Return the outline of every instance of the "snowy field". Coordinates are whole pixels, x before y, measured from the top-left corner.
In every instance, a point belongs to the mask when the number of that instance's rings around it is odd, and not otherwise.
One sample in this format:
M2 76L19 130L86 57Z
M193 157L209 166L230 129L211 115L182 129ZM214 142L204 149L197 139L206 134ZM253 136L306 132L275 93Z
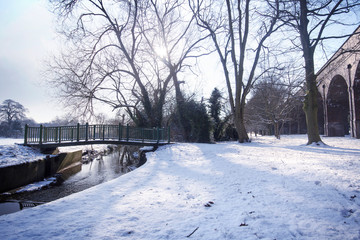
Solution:
M152 239L156 240L167 239L296 239L360 239L360 140L345 138L323 138L327 146L305 146L306 140L305 134L295 136L283 136L280 141L270 137L258 137L248 144L229 143L209 144L177 144L161 147L156 152L147 154L148 161L141 168L108 182L50 203L18 212L13 214L0 216L0 239Z

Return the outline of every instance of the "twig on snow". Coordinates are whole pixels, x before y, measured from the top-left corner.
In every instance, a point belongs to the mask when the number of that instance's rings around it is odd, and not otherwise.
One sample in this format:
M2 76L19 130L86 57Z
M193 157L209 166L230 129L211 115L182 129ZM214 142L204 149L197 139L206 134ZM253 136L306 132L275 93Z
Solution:
M187 236L185 237L189 237L188 238L192 236L199 228L198 226L197 228L194 228L196 229Z

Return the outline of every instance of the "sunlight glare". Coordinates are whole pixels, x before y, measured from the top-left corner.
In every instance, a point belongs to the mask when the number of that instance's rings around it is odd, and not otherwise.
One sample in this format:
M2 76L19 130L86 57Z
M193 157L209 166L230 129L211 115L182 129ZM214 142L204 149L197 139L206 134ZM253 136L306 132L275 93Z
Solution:
M155 48L155 53L161 58L165 57L167 56L167 52L166 47L162 46L158 46L156 47Z

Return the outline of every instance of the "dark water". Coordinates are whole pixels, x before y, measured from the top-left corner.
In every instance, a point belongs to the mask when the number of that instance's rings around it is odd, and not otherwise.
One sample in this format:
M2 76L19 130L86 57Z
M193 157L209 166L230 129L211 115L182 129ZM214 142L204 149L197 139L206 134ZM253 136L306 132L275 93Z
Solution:
M101 156L87 163L83 163L81 167L81 171L71 176L59 185L53 186L48 186L44 189L30 192L25 192L8 195L4 195L0 196L0 215L12 213L28 207L32 207L39 204L49 202L75 193L116 178L134 169L139 160L132 154L126 154L127 157L124 158L123 164L120 163L120 159L122 155L122 151L118 150L106 156Z

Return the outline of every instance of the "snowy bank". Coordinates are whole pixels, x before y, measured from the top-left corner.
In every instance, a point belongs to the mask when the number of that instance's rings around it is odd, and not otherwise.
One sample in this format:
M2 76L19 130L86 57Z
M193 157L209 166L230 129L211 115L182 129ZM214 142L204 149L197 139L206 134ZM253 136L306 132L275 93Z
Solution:
M24 140L22 139L4 138L0 138L0 167L2 167L21 164L27 162L36 161L40 159L42 159L47 155L43 154L42 154L38 151L29 147L26 147L19 144L23 144Z
M18 165L26 162L30 162L45 158L47 154L42 154L36 149L29 147L21 145L24 141L23 139L5 138L0 138L0 167L4 167L14 165ZM58 148L60 152L73 152L77 151L82 150L83 152L87 150L92 150L96 152L102 152L106 150L108 145L102 144L95 144L93 145L83 145L64 147L60 147Z
M360 239L360 140L345 138L323 138L329 146L305 146L306 136L285 136L279 141L271 137L256 137L251 144L226 143L214 144L177 144L161 147L156 152L147 154L148 162L134 171L111 181L44 205L0 217L0 239L188 239L232 239Z

